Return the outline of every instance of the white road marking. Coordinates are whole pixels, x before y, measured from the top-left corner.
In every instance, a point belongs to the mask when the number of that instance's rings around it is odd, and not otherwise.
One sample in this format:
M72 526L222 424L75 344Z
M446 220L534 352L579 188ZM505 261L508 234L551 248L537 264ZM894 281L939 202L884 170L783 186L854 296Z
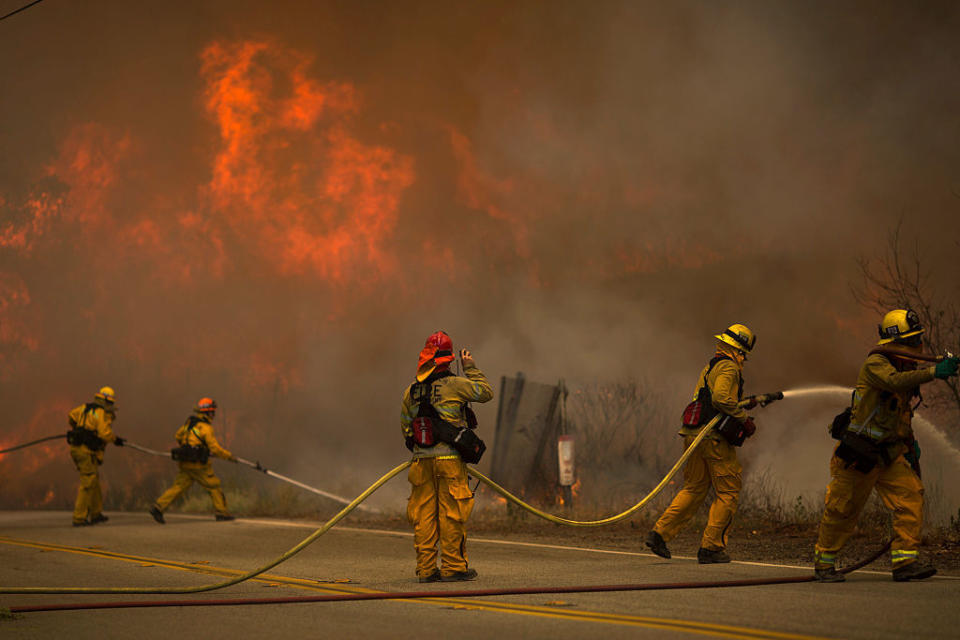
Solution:
M504 540L485 538L469 537L469 543L480 543L548 549L566 551L572 551L637 557L660 558L651 553L623 551L561 545ZM238 518L237 522L275 526L314 529L318 529L321 523L315 524L285 520ZM358 533L368 533L398 537L412 537L414 533L344 526L336 526L333 530L347 531ZM803 566L747 561L735 561L731 563L752 566L810 571L812 566ZM890 571L882 571L862 569L858 573L877 575L887 575ZM689 560L696 560L694 556L686 556L674 555L672 559ZM960 580L958 576L934 576L939 579Z

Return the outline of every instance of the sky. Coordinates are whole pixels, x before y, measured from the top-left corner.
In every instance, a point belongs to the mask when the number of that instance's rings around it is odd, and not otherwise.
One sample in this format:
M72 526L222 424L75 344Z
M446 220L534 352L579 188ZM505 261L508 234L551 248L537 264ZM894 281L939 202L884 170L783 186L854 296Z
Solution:
M678 416L713 345L712 335L738 321L759 336L745 374L748 393L823 383L851 386L880 320L850 295L859 277L857 259L879 259L893 227L920 251L935 294L955 298L960 289L956 260L960 232L959 9L954 5L889 3L529 2L199 2L170 4L49 0L0 23L0 394L5 407L0 444L9 445L65 430L67 412L104 385L116 387L120 409L116 432L147 447L163 449L199 397L213 396L222 408L215 427L227 447L316 485L353 494L405 456L397 422L399 398L415 372L417 354L427 335L440 328L473 353L497 392L503 374L586 385L637 379ZM52 446L0 459L5 504L54 504L75 482L63 446ZM842 407L835 399L814 410L769 419L772 434L818 429ZM114 485L133 484L157 465L111 449ZM492 439L497 399L478 410L482 432ZM777 455L779 435L770 437L762 456ZM826 484L827 442L816 461ZM2 0L0 14L20 5Z

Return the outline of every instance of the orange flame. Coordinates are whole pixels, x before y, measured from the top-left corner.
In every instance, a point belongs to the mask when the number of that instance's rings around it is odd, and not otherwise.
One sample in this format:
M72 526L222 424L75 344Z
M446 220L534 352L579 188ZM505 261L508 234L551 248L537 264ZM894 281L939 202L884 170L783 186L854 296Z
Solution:
M212 179L205 189L212 209L237 231L257 240L258 250L280 273L297 274L311 271L336 284L358 276L373 279L392 272L394 264L382 247L396 224L400 195L414 182L413 160L389 148L364 144L348 132L349 117L359 109L356 92L349 83L319 83L307 76L310 58L272 42L213 43L202 52L202 75L207 84L205 107L220 129L221 147L215 156Z

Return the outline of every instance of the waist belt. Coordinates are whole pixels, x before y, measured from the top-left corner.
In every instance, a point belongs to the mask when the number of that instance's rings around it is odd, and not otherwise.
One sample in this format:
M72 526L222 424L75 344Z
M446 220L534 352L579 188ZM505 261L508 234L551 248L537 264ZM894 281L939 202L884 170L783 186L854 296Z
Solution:
M67 440L69 445L76 446L85 446L94 451L103 450L106 443L98 436L97 432L81 427L77 427L70 430L67 434Z
M209 448L204 446L182 445L171 450L171 458L177 462L206 463L208 461L210 454Z

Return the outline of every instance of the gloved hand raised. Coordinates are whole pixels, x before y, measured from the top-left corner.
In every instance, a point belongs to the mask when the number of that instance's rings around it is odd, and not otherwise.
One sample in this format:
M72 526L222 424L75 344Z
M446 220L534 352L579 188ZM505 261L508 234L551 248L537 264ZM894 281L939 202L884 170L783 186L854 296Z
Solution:
M945 379L958 373L958 366L960 366L960 357L954 356L944 358L935 365L935 378L941 379Z
M114 439L114 444L117 446L124 446L125 442L125 439L118 436Z
M745 435L748 438L755 434L756 430L756 426L752 417L748 417L742 424Z

